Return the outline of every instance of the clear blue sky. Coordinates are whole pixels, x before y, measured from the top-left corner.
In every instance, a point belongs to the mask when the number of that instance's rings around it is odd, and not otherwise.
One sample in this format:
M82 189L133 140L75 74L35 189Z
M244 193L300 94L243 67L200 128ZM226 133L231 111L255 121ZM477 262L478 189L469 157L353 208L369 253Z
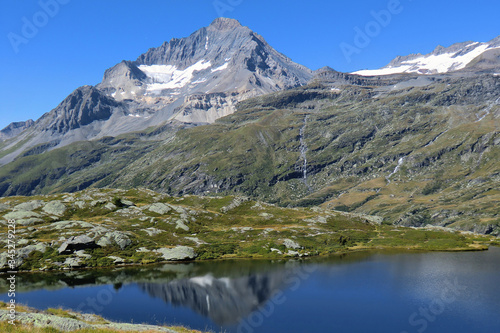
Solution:
M438 45L448 46L456 42L469 41L488 41L500 34L500 2L496 0L478 0L471 2L424 0L401 0L396 14L391 14L390 23L373 33L374 37L347 61L340 48L341 42L354 46L355 26L364 29L374 19L370 13L386 9L392 0L362 0L356 1L322 0L301 1L297 0L118 0L41 0L42 4L57 1L62 3L57 10L49 6L52 16L41 13L43 9L38 0L2 0L0 11L0 129L13 121L36 119L56 106L77 87L87 84L95 85L100 81L105 70L124 59L133 61L142 53L174 37L183 37L208 24L218 16L232 17L261 35L274 47L297 62L314 69L327 65L337 70L348 72L361 69L382 67L397 55L430 52ZM26 21L40 25L37 32L22 30ZM11 41L14 37L18 50L16 54ZM20 41L15 35L25 39Z

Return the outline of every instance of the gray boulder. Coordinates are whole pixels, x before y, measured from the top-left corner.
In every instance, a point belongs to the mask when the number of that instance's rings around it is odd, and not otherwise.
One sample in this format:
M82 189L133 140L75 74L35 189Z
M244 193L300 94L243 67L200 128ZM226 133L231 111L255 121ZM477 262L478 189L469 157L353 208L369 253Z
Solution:
M165 204L168 206L176 212L180 214L187 214L188 212L187 210L180 206L168 204Z
M284 254L281 252L283 251L279 251L281 250L274 248L269 249L272 251L270 252L276 252L280 255Z
M233 201L227 206L222 207L220 210L222 213L226 213L229 211L238 207L243 203L250 200L249 198L243 197L234 197Z
M21 266L26 258L30 255L29 254L35 251L39 251L43 253L46 251L47 245L44 243L40 243L35 245L29 245L25 247L16 249L15 266L17 268ZM7 252L0 253L0 269L5 269L8 265L8 261L12 259L9 257Z
M174 248L162 248L155 251L158 253L160 253L165 260L173 261L190 260L196 258L196 254L193 248L185 246L178 246Z
M381 225L384 219L384 218L379 216L369 215L361 215L362 218L366 219L369 223L377 224Z
M43 207L43 211L49 215L61 216L62 215L66 212L66 207L62 202L58 201L52 201L48 203Z
M176 229L182 229L186 231L190 230L189 229L189 228L185 223L186 221L182 219L179 219L175 220L176 225Z
M9 206L5 204L1 203L0 204L0 212L3 211L8 210L9 208Z
M125 199L121 199L122 206L123 205L129 207L131 206L135 206L135 204L131 201Z
M63 202L70 203L70 202L74 202L75 200L75 199L74 195L65 195L63 198Z
M125 263L125 260L122 258L115 256L108 256L108 258L112 259L114 262L114 264L121 264Z
M76 251L87 249L90 249L98 247L94 240L88 236L84 235L78 236L72 236L68 239L60 246L58 250L59 254L70 254Z
M27 245L30 241L28 239L24 239L20 238L22 239L17 240L17 242L16 246L18 246Z
M34 217L41 217L41 215L37 213L30 211L14 211L4 215L4 219L9 220L13 219L16 220L26 219Z
M72 257L70 258L66 258L64 265L73 268L81 267L82 266L81 262L81 258L77 257Z
M75 204L74 205L80 209L81 209L85 208L86 204L86 202L84 201L77 201L73 203Z
M204 241L199 239L200 238L194 237L183 237L186 239L196 243L198 245L207 244L209 244Z
M86 254L84 250L78 250L80 251L76 251L75 254L79 257L86 259L90 259L93 257L89 254Z
M8 265L8 260L10 260L10 259L7 252L3 252L1 253L0 254L0 269L6 269Z
M161 203L154 203L149 206L149 211L162 215L166 214L167 213L171 210L171 208L165 204Z
M92 228L95 226L92 224L87 222L81 221L60 221L52 223L47 227L51 229L62 230L73 228Z
M109 210L113 210L117 209L117 206L115 204L111 203L106 203L106 205L104 207Z
M39 208L43 206L44 204L44 202L40 200L34 200L27 202L16 205L13 209L13 210L20 211L31 211Z
M45 221L44 220L37 218L30 218L26 219L22 219L16 220L16 224L22 226L28 226L41 223Z
M114 244L118 245L122 250L132 244L132 242L125 233L117 231L112 231L114 232L109 232L104 234L97 242L97 246L98 245L102 247L108 246L112 246Z
M144 216L144 215L143 211L139 208L134 206L128 206L130 207L123 208L116 211L116 213L117 213L126 217L133 217L140 216Z
M301 247L298 243L290 239L285 239L283 243L286 247L288 249L300 249Z
M149 235L147 236L154 236L164 232L163 230L158 229L151 227L152 228L147 228L143 230Z
M94 200L89 204L93 207L95 207L99 205L103 205L106 204L106 200L104 200L100 199L102 200Z
M110 231L110 229L102 226L100 225L98 225L87 231L87 235L93 235L93 238L98 238L96 237L100 236L104 235Z

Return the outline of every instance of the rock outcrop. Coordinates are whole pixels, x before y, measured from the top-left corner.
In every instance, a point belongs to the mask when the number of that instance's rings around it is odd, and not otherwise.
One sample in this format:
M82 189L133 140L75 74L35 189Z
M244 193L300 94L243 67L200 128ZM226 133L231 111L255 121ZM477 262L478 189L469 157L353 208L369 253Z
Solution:
M164 259L168 261L176 261L191 260L196 258L196 254L193 248L185 246L176 246L178 247L170 248L161 248L156 250L156 252L161 254L163 258Z
M79 236L72 236L64 242L58 249L59 254L68 254L72 253L76 251L95 248L99 246L95 242L95 240L85 235L81 235Z

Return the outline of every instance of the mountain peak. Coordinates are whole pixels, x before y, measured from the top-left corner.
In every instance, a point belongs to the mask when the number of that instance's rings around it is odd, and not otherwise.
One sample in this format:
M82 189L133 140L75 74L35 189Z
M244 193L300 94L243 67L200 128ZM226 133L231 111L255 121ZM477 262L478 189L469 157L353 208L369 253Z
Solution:
M212 22L209 27L210 28L223 31L224 30L228 30L235 29L242 26L239 21L229 18L219 17Z

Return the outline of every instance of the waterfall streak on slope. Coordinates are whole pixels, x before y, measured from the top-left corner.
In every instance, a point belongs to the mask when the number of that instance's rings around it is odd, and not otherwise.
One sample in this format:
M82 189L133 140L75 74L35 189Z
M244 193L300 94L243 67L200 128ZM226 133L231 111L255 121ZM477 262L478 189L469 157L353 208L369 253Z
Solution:
M397 173L404 162L405 157L401 157L398 161L398 163L393 172L386 177L387 181L390 183L390 177Z
M443 132L438 135L432 140L425 145L424 147L427 147L431 145L438 140L441 136L447 132L449 131L447 130Z
M304 124L300 130L299 132L300 140L300 146L301 158L303 161L303 180L308 189L310 189L310 188L307 181L307 154L308 148L306 142L305 144L304 136L304 132L307 125L307 120L308 122L309 115L307 115L304 119Z

